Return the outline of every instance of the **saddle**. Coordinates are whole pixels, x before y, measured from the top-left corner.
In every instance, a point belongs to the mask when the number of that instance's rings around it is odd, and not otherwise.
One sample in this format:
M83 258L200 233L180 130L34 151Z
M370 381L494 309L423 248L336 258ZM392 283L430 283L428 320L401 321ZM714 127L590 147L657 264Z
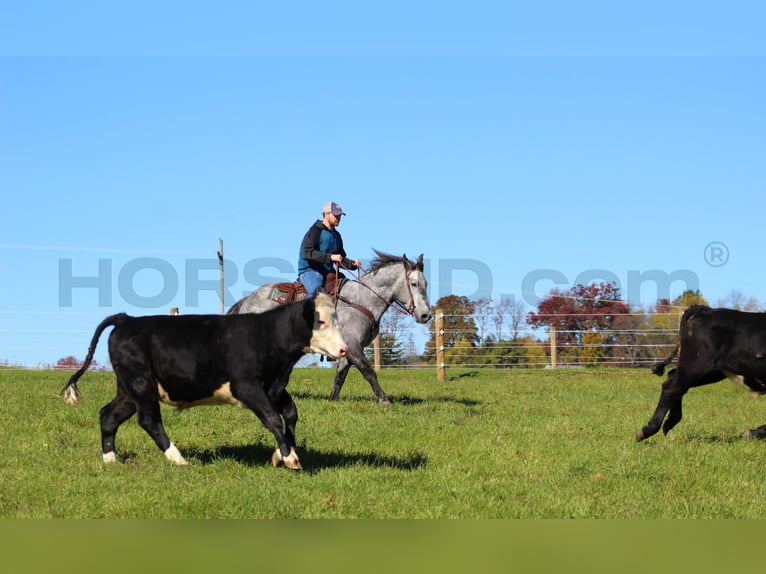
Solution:
M341 272L337 275L331 273L326 276L323 286L323 291L333 299L333 302L337 304L337 299L343 285L348 280Z
M369 309L340 296L340 292L343 285L348 279L342 274L328 274L325 279L322 289L330 296L335 304L340 300L363 314L373 325L377 324L376 318ZM301 282L296 280L295 282L288 282L278 283L274 285L269 293L268 298L273 301L282 304L303 300L307 298L307 292L304 286Z
M280 304L283 304L303 300L308 296L305 288L301 282L296 281L294 282L288 282L278 283L273 286L268 295L269 299Z
M307 292L304 286L299 280L292 282L284 282L275 284L270 291L267 298L280 304L301 301L307 298ZM331 273L327 275L322 288L326 293L332 297L334 302L336 302L336 294L340 292L340 289L347 278L341 274L337 276Z

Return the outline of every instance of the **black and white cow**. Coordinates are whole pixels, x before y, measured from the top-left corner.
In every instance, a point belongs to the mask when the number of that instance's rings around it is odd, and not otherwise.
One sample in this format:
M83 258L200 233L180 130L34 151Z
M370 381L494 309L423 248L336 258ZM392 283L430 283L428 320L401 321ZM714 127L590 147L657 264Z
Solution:
M297 409L286 388L293 366L308 351L336 358L346 355L345 344L339 332L333 303L327 295L318 292L315 298L279 307L263 314L163 316L132 317L122 314L110 316L97 326L84 364L61 391L66 404L77 405L78 396L77 381L88 368L100 336L107 327L114 326L109 338L109 357L117 379L117 396L100 410L103 461L115 462L115 435L120 425L137 412L139 425L149 434L168 459L178 465L188 464L168 437L162 423L159 401L181 408L203 405L228 404L251 409L275 437L278 446L271 460L275 467L283 463L289 468L301 469L295 449L295 429L298 418Z
M691 388L717 382L728 378L755 394L766 394L766 314L744 312L727 309L715 309L700 305L693 305L685 311L680 322L678 342L669 356L651 369L655 375L662 376L667 366L678 353L677 367L671 370L662 386L659 403L650 421L637 432L636 439L641 441L657 433L664 420L663 431L665 435L682 420L682 397ZM743 432L743 437L766 438L766 425Z

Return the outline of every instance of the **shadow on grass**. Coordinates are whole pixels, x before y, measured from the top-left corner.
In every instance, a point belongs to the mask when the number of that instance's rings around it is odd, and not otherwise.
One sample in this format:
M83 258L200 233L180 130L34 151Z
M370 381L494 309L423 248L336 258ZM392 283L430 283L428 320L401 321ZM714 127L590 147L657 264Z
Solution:
M710 435L692 434L688 435L688 442L691 443L720 444L733 444L745 441L758 440L751 437L743 437L738 433L736 434Z
M473 407L482 404L481 402L473 399L460 398L445 396L440 396L424 398L420 397L414 397L406 394L398 395L387 395L392 404L405 405L417 405L431 403L444 403L459 404L464 406ZM329 394L319 394L312 391L290 391L291 396L295 399L312 400L329 400ZM359 403L374 402L376 399L371 394L368 396L340 396L337 402Z
M427 463L427 457L420 454L413 454L401 457L380 455L376 453L327 452L298 446L297 450L304 472L311 473L327 468L334 468L360 465L409 471L424 467ZM271 457L276 447L259 444L252 445L226 445L210 449L199 449L192 447L186 447L182 452L188 459L193 458L199 460L203 465L211 464L222 459L230 459L247 466L259 466L270 465Z

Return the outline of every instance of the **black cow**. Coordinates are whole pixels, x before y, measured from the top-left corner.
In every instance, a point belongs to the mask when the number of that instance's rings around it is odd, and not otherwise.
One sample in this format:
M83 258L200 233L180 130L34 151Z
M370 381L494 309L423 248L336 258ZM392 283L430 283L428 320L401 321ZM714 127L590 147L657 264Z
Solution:
M662 376L666 367L680 351L676 368L670 371L666 380L663 384L658 405L650 421L637 432L636 439L641 441L657 433L666 416L662 430L666 434L682 420L682 398L690 388L717 382L727 378L756 394L766 393L766 314L744 312L727 309L714 309L696 304L684 312L680 324L678 341L673 351L665 360L653 366L652 370L657 376ZM766 438L766 425L743 432L742 437Z
M114 326L109 338L109 355L117 380L117 396L100 410L103 461L107 463L115 461L115 435L120 425L137 412L139 425L148 433L169 460L179 465L188 464L168 437L162 423L159 401L183 408L208 404L230 404L251 409L274 436L278 446L272 457L274 466L284 463L288 468L301 469L295 450L295 429L298 417L296 406L286 389L291 371L298 360L307 352L317 352L335 358L345 355L345 345L338 329L334 307L328 295L320 293L315 298L282 306L262 314L165 316L132 317L122 314L110 316L97 326L84 365L72 377L61 393L66 403L76 405L78 397L77 382L89 366L100 336L107 327Z

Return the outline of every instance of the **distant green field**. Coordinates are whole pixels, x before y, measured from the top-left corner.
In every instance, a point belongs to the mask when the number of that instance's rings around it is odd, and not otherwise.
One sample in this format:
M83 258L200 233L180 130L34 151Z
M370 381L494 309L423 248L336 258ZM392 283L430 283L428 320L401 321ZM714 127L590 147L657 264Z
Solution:
M62 404L57 395L70 373L0 370L2 442L0 460L0 518L106 518L765 518L764 473L766 443L738 438L739 432L766 422L766 404L726 382L690 391L685 400L685 419L666 437L661 434L637 444L634 432L647 421L656 406L661 380L645 370L449 371L446 383L437 383L434 371L383 370L379 380L395 404L385 409L374 402L368 384L353 370L338 402L327 401L334 371L327 369L297 369L288 386L299 408L298 451L304 471L296 472L270 466L275 441L250 411L228 407L202 407L178 413L163 406L166 429L191 466L183 468L170 464L133 418L122 427L117 437L118 464L106 466L101 462L98 411L116 392L112 373L87 373L81 381L82 401L76 409Z

